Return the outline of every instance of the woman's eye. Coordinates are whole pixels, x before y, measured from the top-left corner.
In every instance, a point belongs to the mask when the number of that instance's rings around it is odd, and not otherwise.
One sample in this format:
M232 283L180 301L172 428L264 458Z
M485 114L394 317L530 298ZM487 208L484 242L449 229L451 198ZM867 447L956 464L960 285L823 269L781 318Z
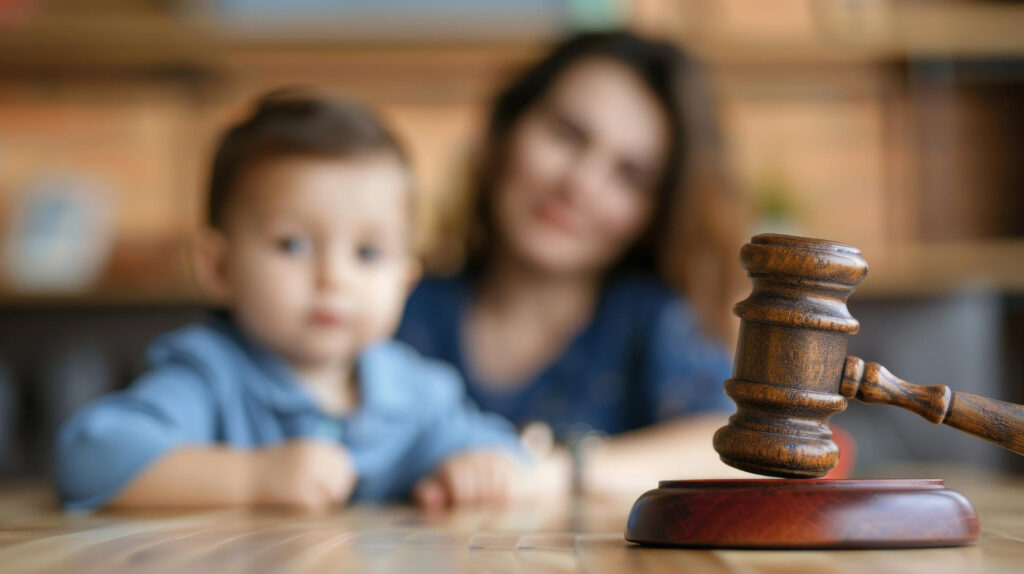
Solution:
M357 253L360 260L364 262L371 262L379 260L383 256L383 252L379 247L372 245L363 245L358 248Z
M286 236L277 240L277 247L282 252L291 255L304 255L309 253L312 249L310 241L304 237L298 236Z
M574 123L564 118L556 117L552 119L552 130L559 139L575 144L579 144L583 142L585 138L583 131Z
M650 187L649 177L641 169L628 165L620 165L616 171L618 177L625 187L634 192L648 192Z

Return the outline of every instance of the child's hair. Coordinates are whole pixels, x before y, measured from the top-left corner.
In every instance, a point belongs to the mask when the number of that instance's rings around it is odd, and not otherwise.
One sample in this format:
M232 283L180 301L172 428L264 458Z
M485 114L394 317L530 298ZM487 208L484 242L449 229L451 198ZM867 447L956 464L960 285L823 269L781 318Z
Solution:
M408 157L403 147L389 129L372 111L352 101L320 97L309 90L300 88L285 88L272 91L259 98L255 111L250 117L230 128L224 135L214 157L207 199L207 223L215 228L223 228L230 203L235 200L235 186L243 172L259 162L293 156L332 157L345 158L383 152L393 154L403 165L408 166Z

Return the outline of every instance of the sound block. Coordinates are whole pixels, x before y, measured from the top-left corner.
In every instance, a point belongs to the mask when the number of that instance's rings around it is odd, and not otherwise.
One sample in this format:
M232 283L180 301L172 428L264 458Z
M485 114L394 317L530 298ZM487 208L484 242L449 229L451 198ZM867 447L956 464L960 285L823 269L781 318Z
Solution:
M648 546L771 549L867 549L959 546L978 540L981 534L978 517L967 499L961 494L946 487L941 479L846 480L828 479L739 479L718 480L660 481L659 488L647 492L636 501L629 516L625 536L628 541Z

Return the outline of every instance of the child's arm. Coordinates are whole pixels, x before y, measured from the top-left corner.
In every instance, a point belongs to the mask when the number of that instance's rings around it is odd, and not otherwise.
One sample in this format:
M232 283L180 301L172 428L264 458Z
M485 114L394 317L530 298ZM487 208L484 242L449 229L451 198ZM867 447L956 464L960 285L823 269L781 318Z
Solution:
M356 473L346 450L333 444L304 440L262 449L247 451L218 446L181 448L171 452L148 467L111 501L111 506L120 508L163 506L283 505L313 510L321 510L347 500L355 486Z
M66 509L91 509L114 505L122 507L275 504L317 507L324 501L347 499L356 479L347 451L336 445L308 442L288 443L271 448L243 451L218 444L218 431L225 417L219 404L231 398L219 397L201 370L178 364L152 370L129 390L104 397L84 409L63 426L58 436L55 466L57 487Z

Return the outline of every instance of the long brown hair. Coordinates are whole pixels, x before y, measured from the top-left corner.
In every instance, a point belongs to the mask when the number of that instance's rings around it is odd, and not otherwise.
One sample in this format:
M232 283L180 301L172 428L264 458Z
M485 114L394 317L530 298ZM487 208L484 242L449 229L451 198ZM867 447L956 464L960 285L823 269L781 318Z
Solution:
M630 69L658 100L671 126L668 160L656 188L654 216L639 240L609 270L608 277L624 273L649 274L660 278L684 294L697 310L705 329L731 342L735 323L729 312L736 298L739 270L736 257L745 229L742 202L726 182L719 152L720 144L709 93L699 66L670 43L647 39L625 31L576 34L558 45L541 61L527 69L499 94L489 114L482 151L466 189L470 196L458 198L435 221L438 227L425 257L428 269L441 274L461 270L473 276L481 272L493 244L492 189L504 166L509 135L520 118L539 102L572 65L590 58L608 58Z

